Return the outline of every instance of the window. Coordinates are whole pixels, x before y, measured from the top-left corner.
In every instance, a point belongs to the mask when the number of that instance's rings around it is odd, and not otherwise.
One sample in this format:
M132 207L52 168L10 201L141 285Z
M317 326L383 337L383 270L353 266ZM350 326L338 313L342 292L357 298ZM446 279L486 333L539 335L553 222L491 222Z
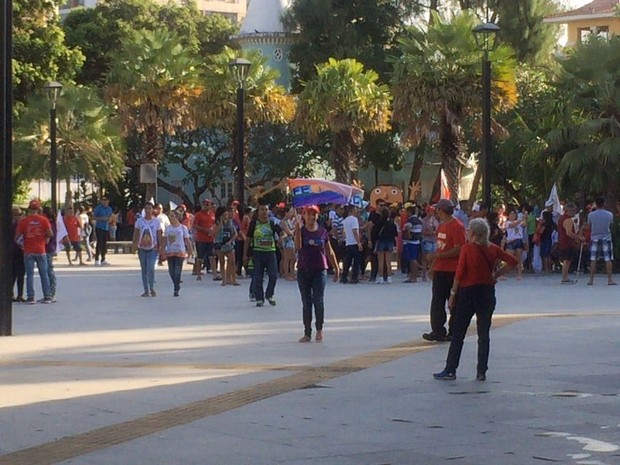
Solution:
M593 34L603 39L607 40L609 37L609 26L594 26L586 28L578 28L578 38L580 43L584 43L588 41L591 35Z

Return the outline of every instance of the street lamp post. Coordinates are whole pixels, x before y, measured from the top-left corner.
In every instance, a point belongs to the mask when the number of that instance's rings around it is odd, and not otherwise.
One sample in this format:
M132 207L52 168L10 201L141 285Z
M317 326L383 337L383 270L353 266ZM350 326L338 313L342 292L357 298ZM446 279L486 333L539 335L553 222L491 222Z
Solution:
M62 89L62 84L52 81L44 86L51 104L50 111L50 138L51 142L50 163L51 200L51 206L54 213L56 215L58 206L57 197L57 142L56 131L57 127L56 112L56 105Z
M0 6L0 184L0 324L0 336L10 336L12 332L12 311L13 269L12 265L13 249L13 238L11 233L12 217L12 117L13 113L12 88L12 19L13 7L12 0L4 0Z
M489 210L492 208L491 187L491 167L492 151L491 128L491 62L489 58L489 52L495 48L497 35L500 29L496 24L488 22L475 27L473 30L477 45L483 51L482 66L482 145L483 181L483 200Z
M244 90L249 70L251 66L251 62L242 58L238 58L229 62L229 68L237 83L237 89L236 93L237 101L237 115L236 130L237 134L235 152L236 177L235 180L235 198L239 203L239 211L242 216L245 204L245 185L244 180L245 176L244 155Z

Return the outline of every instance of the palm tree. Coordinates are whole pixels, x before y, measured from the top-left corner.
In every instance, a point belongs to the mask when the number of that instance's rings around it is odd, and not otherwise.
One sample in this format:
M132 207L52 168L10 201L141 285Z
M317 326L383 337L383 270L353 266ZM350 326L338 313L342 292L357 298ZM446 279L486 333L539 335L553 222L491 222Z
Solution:
M620 37L614 37L608 41L594 37L586 44L578 45L567 58L560 61L564 72L556 84L568 99L572 122L549 133L547 139L552 147L564 146L564 154L558 167L557 176L566 185L570 185L589 193L603 193L613 200L618 199L618 188L620 164Z
M106 182L114 185L123 175L124 163L124 154L119 121L113 116L113 112L98 96L95 90L85 87L65 86L62 94L57 103L57 167L59 179L64 179L67 185L66 205L72 205L72 194L70 188L70 181L73 176L79 175L89 181L99 183ZM20 167L17 179L35 179L48 175L50 155L49 103L41 95L32 97L25 110L16 121L15 150L15 165Z
M432 13L433 20L426 31L420 27L411 27L409 35L400 42L401 57L394 58L394 70L392 82L392 90L394 97L394 118L401 126L403 143L417 147L426 137L437 144L441 151L442 167L447 176L451 195L455 200L458 196L458 183L460 175L459 155L466 155L467 140L463 129L466 119L480 112L482 101L480 52L477 47L472 31L477 22L473 15L464 13L454 17L449 23L442 20L437 13ZM501 45L489 55L492 62L492 94L493 106L498 110L511 107L517 100L514 72L515 62L508 47Z
M134 32L131 37L112 59L111 69L107 77L107 95L116 107L123 123L123 130L125 134L137 133L143 137L143 157L137 164L144 162L157 163L162 160L164 140L165 136L174 135L178 129L191 130L196 126L197 98L203 92L203 85L199 71L201 64L192 51L182 45L180 37L164 28L155 31L139 30ZM148 185L146 198L154 197L155 185Z
M332 137L331 163L336 173L336 181L350 184L354 179L358 164L356 155L364 140L365 134L369 132L384 132L389 130L391 113L390 107L391 97L387 86L378 83L379 75L372 70L365 70L361 63L353 59L336 60L331 58L327 63L317 65L317 76L305 84L299 98L296 120L297 127L305 134L310 142L317 140L321 132L329 132Z
M284 87L276 83L280 72L267 66L267 59L257 50L234 50L226 46L221 53L211 56L210 63L206 66L204 91L200 99L200 122L206 126L220 128L232 135L230 150L232 154L238 136L236 124L236 95L237 83L230 74L229 63L236 58L243 58L249 60L251 64L244 87L244 109L245 127L249 129L263 123L278 124L287 124L293 120L295 112L295 100ZM244 150L245 163L247 167L247 139Z

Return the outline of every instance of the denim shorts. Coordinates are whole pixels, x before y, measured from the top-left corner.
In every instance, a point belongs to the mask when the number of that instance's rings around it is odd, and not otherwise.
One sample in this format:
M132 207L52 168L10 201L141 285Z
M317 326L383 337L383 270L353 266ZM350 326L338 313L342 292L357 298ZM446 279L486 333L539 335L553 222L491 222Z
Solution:
M431 240L422 240L421 244L422 248L422 253L426 254L430 253L434 253L436 249L436 245L435 241Z
M394 243L390 241L377 241L375 249L376 252L392 252L394 248Z
M524 248L524 244L522 239L517 239L505 244L506 245L506 250L514 251L515 250L522 249Z

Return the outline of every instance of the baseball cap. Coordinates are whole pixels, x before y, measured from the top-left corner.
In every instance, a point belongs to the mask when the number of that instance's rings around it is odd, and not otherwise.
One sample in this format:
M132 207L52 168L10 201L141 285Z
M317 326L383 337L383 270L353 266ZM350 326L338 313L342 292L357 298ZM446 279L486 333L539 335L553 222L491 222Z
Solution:
M435 204L435 208L444 212L448 213L452 213L454 209L454 204L448 199L441 199Z
M35 199L34 199L30 201L29 204L28 208L31 210L36 210L40 209L41 206L39 201Z
M318 206L316 205L309 205L304 208L304 213L310 211L315 211L316 213L320 213L320 210Z
M187 208L185 204L182 204L176 209L181 210L186 210Z

